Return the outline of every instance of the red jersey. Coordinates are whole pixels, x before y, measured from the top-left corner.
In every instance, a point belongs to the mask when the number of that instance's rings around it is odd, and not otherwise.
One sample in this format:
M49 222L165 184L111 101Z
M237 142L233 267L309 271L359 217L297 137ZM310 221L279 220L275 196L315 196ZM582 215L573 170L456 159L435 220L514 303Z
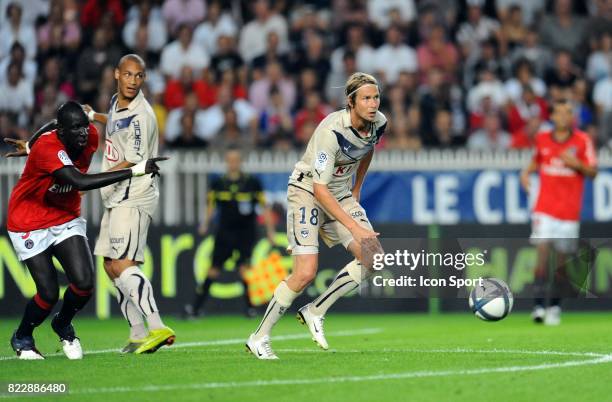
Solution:
M98 130L90 123L88 143L85 149L76 161L71 160L63 144L58 137L55 130L42 134L32 147L21 176L11 194L8 207L8 213L7 230L14 232L27 232L62 224L80 216L81 196L78 190L69 185L58 183L51 173L65 166L73 165L83 173L87 172L93 155L98 148Z
M534 211L546 214L558 219L579 221L582 203L584 183L584 176L573 169L566 166L560 158L561 154L568 152L572 154L584 164L590 166L596 166L596 156L593 144L588 134L578 130L574 130L572 135L565 142L559 142L554 139L552 131L544 132L537 135L535 139L536 152L534 158L539 168L540 180L539 192Z

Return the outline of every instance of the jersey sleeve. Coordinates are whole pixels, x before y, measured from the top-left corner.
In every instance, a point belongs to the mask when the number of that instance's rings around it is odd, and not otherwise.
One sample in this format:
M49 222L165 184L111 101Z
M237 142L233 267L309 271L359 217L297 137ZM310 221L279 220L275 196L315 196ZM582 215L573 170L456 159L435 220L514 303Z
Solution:
M33 160L37 168L44 173L49 174L66 166L73 166L74 164L64 148L57 144L51 141L37 141L35 145L32 149L28 158Z
M138 115L130 122L126 139L124 153L124 157L126 161L131 163L136 164L146 159L146 151L148 148L148 130L154 129L153 124L148 116L144 115Z
M592 139L586 134L583 136L584 140L584 145L579 152L578 157L581 161L581 162L590 167L596 166L597 162L596 152L593 143Z
M312 166L313 183L328 185L331 182L337 153L339 149L338 143L332 131L327 128L318 127L314 134L314 152Z

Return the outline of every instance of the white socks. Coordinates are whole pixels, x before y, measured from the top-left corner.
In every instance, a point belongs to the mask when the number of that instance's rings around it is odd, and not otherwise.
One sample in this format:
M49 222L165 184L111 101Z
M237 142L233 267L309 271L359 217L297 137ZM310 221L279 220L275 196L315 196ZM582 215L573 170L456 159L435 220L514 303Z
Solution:
M133 304L127 295L128 292L124 289L122 284L118 277L113 280L114 285L117 290L117 300L119 304L121 312L127 321L130 327L130 339L135 340L142 339L148 335L148 331L144 324L143 316Z
M292 291L288 286L286 282L282 281L275 290L273 298L270 301L260 325L254 333L255 337L258 339L264 336L269 335L272 328L290 306L294 299L298 297L300 293Z
M137 266L131 266L122 272L120 276L116 280L120 281L122 293L124 292L125 297L129 299L134 307L139 313L145 317L150 330L160 329L165 327L159 314L153 294L153 290L150 282Z
M325 315L328 309L340 298L358 287L361 282L364 268L362 266L357 260L353 260L344 267L338 274L329 286L320 296L310 303L310 312L319 316Z

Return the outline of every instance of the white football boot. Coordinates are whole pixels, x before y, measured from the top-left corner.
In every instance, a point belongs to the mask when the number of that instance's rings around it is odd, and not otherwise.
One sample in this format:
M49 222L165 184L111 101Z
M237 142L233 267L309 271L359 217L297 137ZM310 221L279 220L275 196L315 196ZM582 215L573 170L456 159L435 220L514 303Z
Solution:
M548 326L556 326L560 325L561 321L561 308L558 306L551 306L546 309L546 312L544 320L544 324Z
M83 353L79 338L75 337L71 342L65 339L61 340L62 346L63 351L67 358L71 360L78 360L83 358Z
M254 335L255 334L251 334L248 339L246 345L246 350L252 354L259 359L266 360L274 360L278 358L274 352L271 347L269 335L266 335L257 340Z
M307 304L298 310L296 317L300 323L307 326L312 336L313 341L319 345L323 349L327 351L329 347L325 337L324 330L324 321L325 317L316 315L310 312L309 308L311 304Z
M43 360L44 358L42 354L36 349L34 339L32 336L27 336L23 338L17 338L16 331L12 336L11 341L11 345L17 356L21 360Z

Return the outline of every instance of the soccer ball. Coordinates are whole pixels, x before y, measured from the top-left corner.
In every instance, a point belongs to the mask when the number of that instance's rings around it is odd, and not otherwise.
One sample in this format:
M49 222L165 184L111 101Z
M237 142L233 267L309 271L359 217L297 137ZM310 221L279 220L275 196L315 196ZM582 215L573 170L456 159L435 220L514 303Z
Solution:
M474 314L479 318L486 321L498 321L506 317L512 309L513 305L513 295L506 283L500 279L492 278L482 278L482 285L477 285L471 292L469 298L469 305Z

